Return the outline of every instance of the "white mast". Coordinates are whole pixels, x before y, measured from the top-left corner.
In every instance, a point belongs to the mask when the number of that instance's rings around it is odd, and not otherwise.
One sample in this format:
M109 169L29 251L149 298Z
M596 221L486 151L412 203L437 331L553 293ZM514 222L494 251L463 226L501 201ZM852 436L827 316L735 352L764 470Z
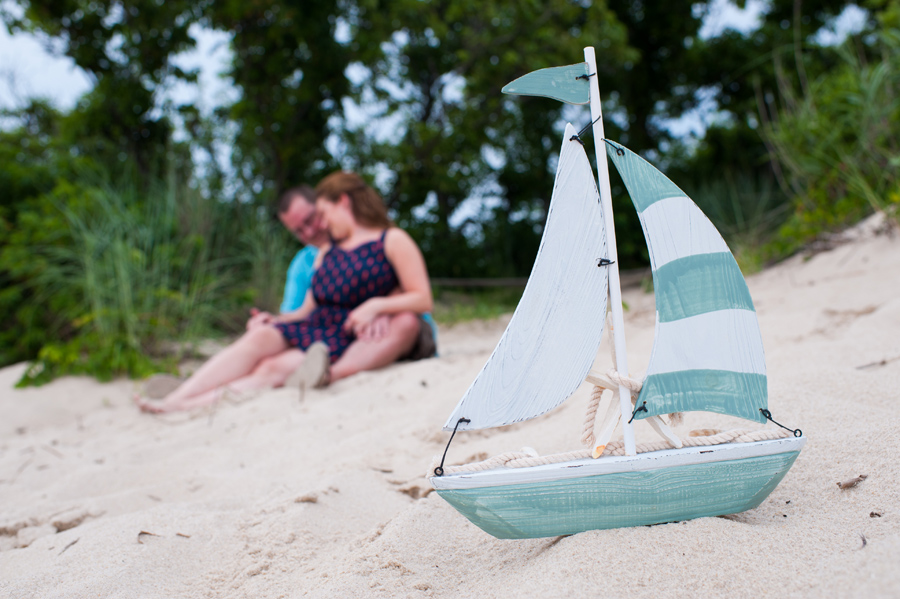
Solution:
M585 47L584 54L589 73L591 118L593 122L593 134L598 173L598 186L603 212L609 258L613 263L609 266L609 285L610 303L613 321L612 328L617 366L620 372L627 375L628 371L621 292L617 255L617 251L608 166L604 144L604 133L595 54L593 47ZM619 394L625 451L626 455L636 455L633 425L629 423L633 412L630 390L620 385Z

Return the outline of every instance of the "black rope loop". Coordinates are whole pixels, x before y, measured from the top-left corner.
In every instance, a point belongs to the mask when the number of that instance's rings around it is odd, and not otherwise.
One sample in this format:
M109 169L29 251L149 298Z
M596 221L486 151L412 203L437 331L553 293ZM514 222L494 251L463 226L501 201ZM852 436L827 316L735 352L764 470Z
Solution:
M443 466L446 455L450 445L460 424L463 423L470 423L471 421L466 418L460 418L456 424L443 454L440 465L434 469L434 474L439 477L444 475L444 471Z
M614 264L615 261L613 261L607 258L599 258L597 262L597 266L599 267L608 266Z
M594 120L583 128L576 134L569 138L570 141L578 141L584 147L584 143L581 137L586 131L602 118L602 114L601 116Z
M770 421L780 427L793 433L794 437L802 437L802 429L791 429L773 420L771 416L771 412L769 410L760 408L760 411L766 419Z
M596 73L592 74L584 74L576 77L576 80L589 80L591 76L592 77L596 75Z
M591 127L602 118L602 114L601 116L599 116L590 123L583 128L577 135L579 137L582 135Z
M642 411L644 412L648 412L648 409L646 407L646 401L644 401L641 406L636 408L633 412L631 419L629 420L628 424L632 423L637 413Z
M624 156L625 154L624 149L620 146L614 143L607 139L602 140L615 149L618 156Z

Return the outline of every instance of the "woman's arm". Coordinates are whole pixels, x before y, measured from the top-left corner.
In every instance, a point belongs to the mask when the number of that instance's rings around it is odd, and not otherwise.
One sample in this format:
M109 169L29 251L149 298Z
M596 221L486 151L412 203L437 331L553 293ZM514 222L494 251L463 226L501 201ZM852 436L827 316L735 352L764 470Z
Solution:
M400 293L382 299L389 300L389 304L383 307L383 311L387 313L396 313L406 311L421 313L430 312L433 308L433 297L429 278L424 258L417 244L407 232L402 229L394 227L388 231L385 240L385 252L398 278Z
M432 292L425 262L421 252L414 240L404 230L397 228L390 228L385 237L385 253L398 278L399 284L399 292L386 296L372 298L364 302L350 313L344 327L356 331L369 324L378 314L394 314L408 311L418 313L431 312L433 305Z
M300 307L293 311L273 316L268 324L289 323L299 321L305 319L316 307L316 303L311 289L308 289L303 302Z

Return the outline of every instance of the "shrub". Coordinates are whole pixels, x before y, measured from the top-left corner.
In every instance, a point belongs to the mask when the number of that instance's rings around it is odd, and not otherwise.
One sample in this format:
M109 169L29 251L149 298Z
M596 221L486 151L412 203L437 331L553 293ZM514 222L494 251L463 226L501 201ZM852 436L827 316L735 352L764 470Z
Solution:
M763 133L784 173L785 183L793 198L793 214L782 227L772 249L777 256L793 252L822 234L840 229L861 219L875 210L894 211L900 186L900 71L895 66L900 63L900 30L887 29L879 35L875 61L868 60L852 39L836 50L841 60L838 67L810 83L808 92L799 97L786 84L781 89L782 107L777 117L763 128Z
M286 233L277 230L270 214L253 207L211 199L186 186L159 183L141 191L135 185L73 184L62 182L36 205L40 208L20 215L20 229L3 252L3 265L21 281L17 288L38 311L24 328L41 339L39 352L20 384L39 384L65 374L89 374L104 380L122 374L138 378L160 370L172 370L190 342L242 326L246 307L255 301L258 287L274 298L280 288L291 250ZM270 302L260 307L273 308Z

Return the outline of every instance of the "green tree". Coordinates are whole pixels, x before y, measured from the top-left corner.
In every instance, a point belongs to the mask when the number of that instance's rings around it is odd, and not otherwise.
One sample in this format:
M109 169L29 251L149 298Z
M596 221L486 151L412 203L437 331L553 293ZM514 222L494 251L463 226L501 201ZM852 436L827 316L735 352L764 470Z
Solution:
M748 34L727 30L712 38L704 40L697 38L693 41L694 52L691 59L691 78L696 89L704 89L715 104L718 114L698 142L694 152L681 160L677 171L691 189L718 177L734 179L749 174L755 179L774 181L780 174L779 166L771 160L771 152L760 135L760 127L777 107L779 92L784 86L805 87L810 79L828 71L836 65L834 53L815 42L815 35L832 22L845 8L857 4L846 0L824 0L813 3L804 3L799 0L774 0L769 2L759 27Z
M59 136L62 115L45 101L36 100L16 111L4 111L2 116L19 124L0 131L0 189L4 190L0 197L0 316L7 325L0 330L0 365L35 355L45 337L39 325L46 319L46 308L35 301L31 290L22 283L41 270L40 260L31 260L27 247L10 256L10 247L22 226L20 219L29 209L36 198L50 191L61 173L70 171L68 161L77 159L67 154Z
M119 0L13 0L21 10L21 18L8 10L1 15L10 31L27 31L48 36L55 51L70 57L93 78L94 87L79 103L75 111L77 118L68 119L63 134L76 150L122 169L134 168L140 176L157 176L165 172L167 156L165 150L171 134L171 124L158 93L177 80L196 81L196 73L183 71L172 62L173 55L194 47L195 43L189 32L190 26L201 19L206 2L187 0L142 0L131 2Z
M341 16L340 3L334 0L305 0L261 2L227 1L212 3L207 10L211 26L232 34L233 63L227 74L241 92L240 100L222 110L223 115L237 127L232 165L250 197L263 197L270 202L279 191L300 182L314 182L338 166L324 146L330 131L329 121L341 113L343 99L349 88L345 73L350 58L346 45L338 40L336 29Z
M601 76L635 56L625 47L625 30L603 2L585 4L563 0L541 3L476 2L465 0L381 2L369 0L359 2L348 16L352 32L350 46L361 73L355 91L356 104L370 107L363 124L349 123L345 144L347 165L377 175L390 173L381 181L389 206L422 245L432 274L446 276L519 274L528 271L537 246L543 216L553 186L549 167L559 143L553 134L562 113L563 105L548 99L503 97L499 89L506 83L533 69L581 62L583 46L597 43L607 50ZM489 199L487 213L470 215L467 222L458 212L468 198Z
M900 76L896 68L900 55L900 29L886 29L878 33L877 60L870 61L860 56L852 41L832 51L839 60L838 66L810 81L804 90L783 89L784 105L777 118L764 128L763 132L785 174L791 194L793 214L780 231L775 250L781 255L794 251L819 236L854 223L877 209L895 213L900 202L900 177L896 174L900 161Z

